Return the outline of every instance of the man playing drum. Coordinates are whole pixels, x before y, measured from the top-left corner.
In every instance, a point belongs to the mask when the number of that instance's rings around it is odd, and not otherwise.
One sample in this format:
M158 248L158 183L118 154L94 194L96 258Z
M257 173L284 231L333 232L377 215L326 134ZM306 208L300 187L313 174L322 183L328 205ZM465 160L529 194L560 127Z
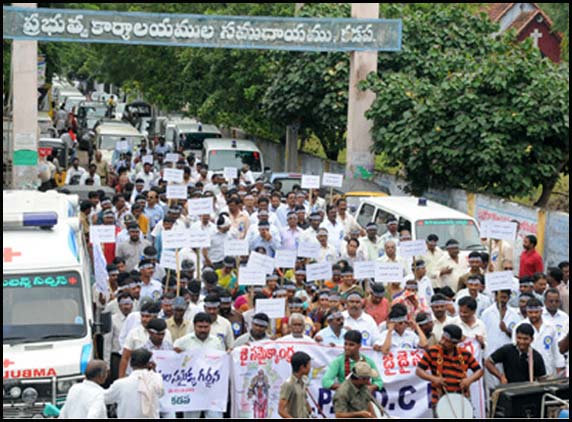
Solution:
M463 336L461 328L453 324L444 327L443 334L439 344L426 350L416 369L416 375L422 379L432 383L432 405L434 412L438 401L443 394L454 393L461 393L468 397L470 385L482 377L485 372L470 352L457 346ZM468 369L472 369L473 373L469 378L467 373ZM430 369L430 373L426 372Z

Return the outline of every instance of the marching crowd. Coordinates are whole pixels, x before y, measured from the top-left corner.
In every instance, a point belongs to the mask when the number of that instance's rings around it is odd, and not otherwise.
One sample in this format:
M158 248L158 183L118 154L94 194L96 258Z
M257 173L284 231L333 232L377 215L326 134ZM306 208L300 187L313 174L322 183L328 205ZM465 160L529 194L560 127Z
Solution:
M343 353L331 363L322 379L322 386L333 390L336 417L373 417L375 410L370 394L384 386L376 363L360 353L361 347L371 347L375 352L385 354L404 349L424 349L415 375L432 383L433 405L444 392L468 392L470 384L484 376L487 394L501 384L567 376L569 263L545 269L533 235L525 237L520 257L509 242L493 240L490 252L471 252L465 260L456 240L427 236L427 253L414 259L400 257L400 243L411 240L411 227L401 226L396 218L389 218L383 228L373 222L360 228L343 198L325 199L296 185L291 192L282 192L280 183L272 184L261 177L255 179L246 165L235 180L227 180L220 174L212 174L191 155L179 154L179 160L165 162L170 149L161 141L151 149L142 147L131 155L122 155L113 169L97 153L86 176L76 164L69 170L108 186L112 180L116 193L112 198L94 191L80 207L83 232L89 242L90 227L97 225L114 226L116 242L101 245L107 264L109 292L94 291L94 306L101 311L112 313L112 331L104 336L104 355L87 366L86 381L73 387L60 417L107 417L106 404L117 403L117 417L176 417L162 412L157 400L164 393L160 376L153 371L152 353L156 350L182 351L203 348L227 351L262 341L281 340L343 346ZM296 250L302 242L319 245L319 255L313 259L297 257L294 268L278 268L266 277L266 286L240 286L238 273L250 257L225 256L225 243L234 239L247 239L250 251L274 257L279 250ZM292 376L281 388L279 412L282 417L310 417L304 382L312 364L301 345L291 359ZM179 251L180 272L162 266L164 232L183 229L208 233L211 246L197 249L185 248ZM186 200L168 199L163 173L166 168L182 169L189 199L212 198L213 214L190 215ZM402 264L404 282L381 284L369 279L355 279L354 268L358 261L377 261ZM520 265L513 289L491 292L485 284L485 274L494 271L513 271L517 260ZM270 298L286 298L285 317L276 319L256 311L256 301ZM331 263L332 279L307 282L306 265L315 262ZM469 351L456 345L467 338L476 338L485 359L479 363ZM223 413L204 408L205 417L223 417ZM201 412L185 412L184 418L199 417ZM154 160L143 162L142 157L153 153Z

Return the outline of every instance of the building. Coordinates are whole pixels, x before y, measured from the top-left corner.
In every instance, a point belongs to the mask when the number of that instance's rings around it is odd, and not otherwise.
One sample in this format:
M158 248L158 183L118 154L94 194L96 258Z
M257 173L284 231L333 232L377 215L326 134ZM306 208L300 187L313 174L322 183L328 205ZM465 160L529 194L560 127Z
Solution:
M558 33L552 31L552 22L550 19L536 3L492 3L487 6L485 11L493 22L499 23L500 27L499 33L512 29L516 31L518 41L522 41L529 37L533 39L533 44L540 49L541 54L554 62L559 63L561 59L561 47L562 36Z

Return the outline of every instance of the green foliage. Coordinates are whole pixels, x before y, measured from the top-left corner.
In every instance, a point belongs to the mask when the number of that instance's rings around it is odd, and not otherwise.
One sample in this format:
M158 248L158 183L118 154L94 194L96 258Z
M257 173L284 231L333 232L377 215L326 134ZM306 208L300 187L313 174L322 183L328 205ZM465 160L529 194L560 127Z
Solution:
M404 17L404 50L392 57L383 54L380 58L381 75L370 75L363 87L374 90L378 97L367 115L374 121L373 134L376 152L383 152L393 159L393 164L401 163L405 167L409 190L420 195L430 187L454 187L476 192L488 192L501 196L524 195L539 185L547 187L560 172L568 173L569 134L568 103L569 83L568 66L559 66L541 58L530 42L517 44L512 33L500 39L490 39L495 27L488 21L458 9L445 8L429 13L418 11Z

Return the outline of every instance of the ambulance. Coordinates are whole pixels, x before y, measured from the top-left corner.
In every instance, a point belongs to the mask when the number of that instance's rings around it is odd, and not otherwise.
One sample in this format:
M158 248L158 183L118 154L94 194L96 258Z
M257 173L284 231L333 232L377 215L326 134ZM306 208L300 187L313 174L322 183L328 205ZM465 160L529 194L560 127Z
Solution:
M78 209L78 196L49 191L44 193L35 191L3 191L3 417L41 417L44 405L51 403L61 405L72 385L83 380L83 374L87 364L93 355L93 334L96 327L92 311L90 280L90 261L85 242L79 226Z

